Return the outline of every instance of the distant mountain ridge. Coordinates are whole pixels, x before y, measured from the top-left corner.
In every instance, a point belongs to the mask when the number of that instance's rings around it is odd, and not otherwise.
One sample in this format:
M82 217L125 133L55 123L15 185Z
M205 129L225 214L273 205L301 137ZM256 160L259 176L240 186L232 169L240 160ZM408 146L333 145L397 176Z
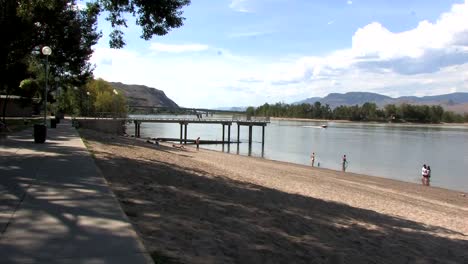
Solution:
M216 110L231 111L236 112L245 112L247 108L248 107L220 107L213 109Z
M442 105L440 106L457 109L450 106L468 104L468 93L459 92L455 93L432 96L417 97L415 96L406 96L395 98L375 93L363 92L349 92L344 94L336 93L332 93L323 98L317 97L310 98L294 103L295 104L299 104L306 103L313 104L318 101L322 104L328 104L332 109L341 105L347 106L354 105L361 105L367 102L372 102L381 107L388 104L402 104L400 103L417 104Z
M118 82L109 82L112 86L119 90L123 92L127 99L129 106L157 107L161 107L180 108L176 103L166 96L164 92L155 88L150 87L143 85L131 85L125 84Z

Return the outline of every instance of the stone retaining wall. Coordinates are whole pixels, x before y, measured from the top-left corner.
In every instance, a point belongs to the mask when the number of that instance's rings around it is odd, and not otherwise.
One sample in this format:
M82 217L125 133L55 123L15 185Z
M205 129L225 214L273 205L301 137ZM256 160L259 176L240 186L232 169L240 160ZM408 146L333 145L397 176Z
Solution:
M109 119L75 119L78 124L79 127L93 130L105 133L123 135L125 132L125 121L121 120Z

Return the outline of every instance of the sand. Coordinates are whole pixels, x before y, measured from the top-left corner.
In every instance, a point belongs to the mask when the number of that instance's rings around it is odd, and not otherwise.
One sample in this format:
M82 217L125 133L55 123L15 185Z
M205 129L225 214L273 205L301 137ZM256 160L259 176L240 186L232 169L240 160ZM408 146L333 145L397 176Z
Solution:
M131 138L106 135L81 129L82 134L98 165L147 248L156 258L164 263L468 263L468 197L459 192L381 178L355 174L217 152L188 146L184 149L175 148L168 144L155 145Z

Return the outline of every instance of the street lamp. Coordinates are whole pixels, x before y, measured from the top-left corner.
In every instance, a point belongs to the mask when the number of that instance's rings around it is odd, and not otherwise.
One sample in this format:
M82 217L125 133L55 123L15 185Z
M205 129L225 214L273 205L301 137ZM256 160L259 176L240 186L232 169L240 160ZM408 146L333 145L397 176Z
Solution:
M51 55L52 51L50 47L46 46L44 46L41 51L42 51L42 54L46 56L46 60L45 73L46 74L45 79L45 83L44 102L44 125L47 126L47 120L46 122L47 114L47 98L48 82L48 78L49 66L48 57Z

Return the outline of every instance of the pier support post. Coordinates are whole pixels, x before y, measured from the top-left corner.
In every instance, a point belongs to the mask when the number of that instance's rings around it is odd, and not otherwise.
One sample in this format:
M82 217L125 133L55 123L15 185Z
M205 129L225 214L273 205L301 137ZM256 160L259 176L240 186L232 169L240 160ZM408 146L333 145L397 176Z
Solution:
M182 144L183 134L183 123L180 123L180 144Z
M140 138L141 136L141 122L137 122L137 137Z
M265 127L266 126L262 125L262 149L264 146L265 139L264 141L265 137Z
M184 138L184 143L186 146L187 142L187 131L188 123L183 124L185 125Z
M135 128L135 134L134 132L136 138L138 134L138 121L135 120L134 122Z
M252 125L249 125L249 145L252 145Z
M231 129L231 125L229 123L228 125L228 144L230 144Z
M225 124L222 124L222 144L226 143L225 142Z
M237 124L237 142L239 145L240 141L240 126L238 122Z

